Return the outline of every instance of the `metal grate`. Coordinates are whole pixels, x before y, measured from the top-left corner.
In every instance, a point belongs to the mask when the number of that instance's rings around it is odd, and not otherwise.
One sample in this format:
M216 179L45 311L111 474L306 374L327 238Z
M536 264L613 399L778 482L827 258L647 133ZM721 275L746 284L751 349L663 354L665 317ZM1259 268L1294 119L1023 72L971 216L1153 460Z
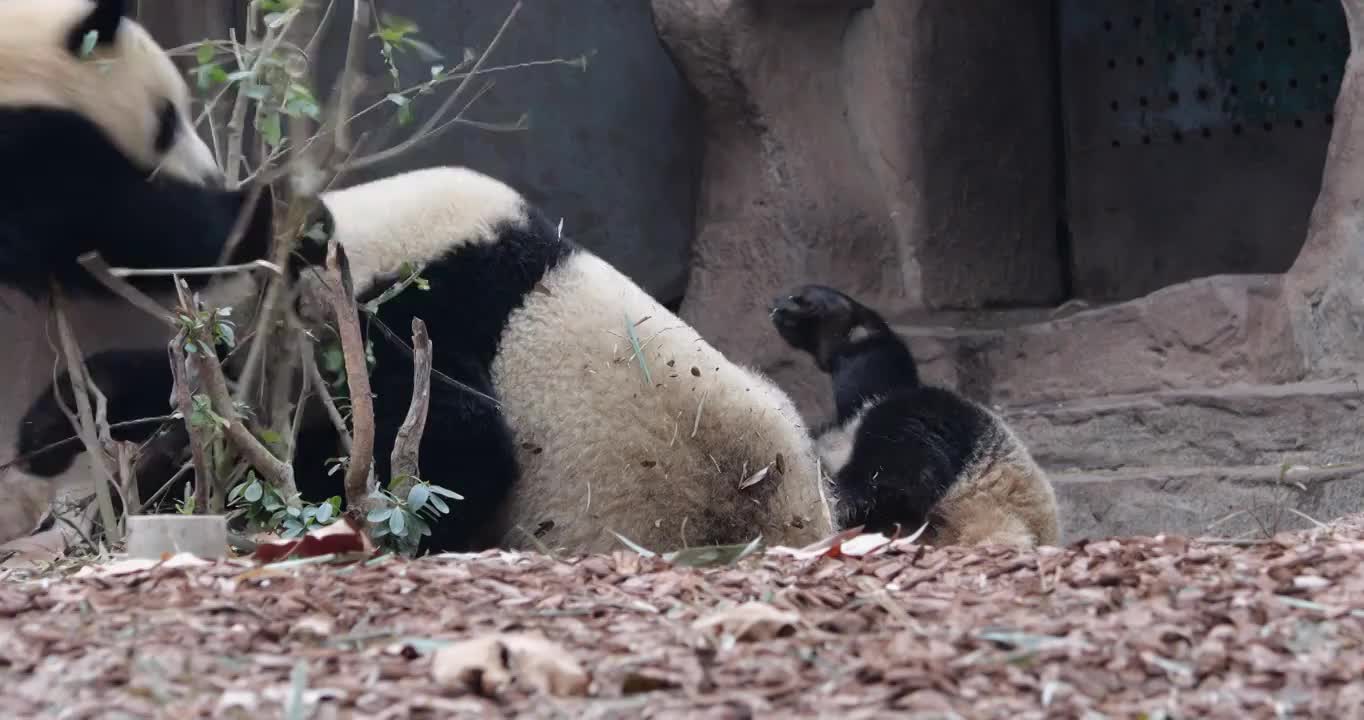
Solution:
M1297 254L1315 195L1350 40L1340 0L1060 0L1059 11L1068 180L1077 295L1097 299L1125 299L1192 277L1223 272L1282 272ZM1255 203L1258 210L1237 220L1235 211Z

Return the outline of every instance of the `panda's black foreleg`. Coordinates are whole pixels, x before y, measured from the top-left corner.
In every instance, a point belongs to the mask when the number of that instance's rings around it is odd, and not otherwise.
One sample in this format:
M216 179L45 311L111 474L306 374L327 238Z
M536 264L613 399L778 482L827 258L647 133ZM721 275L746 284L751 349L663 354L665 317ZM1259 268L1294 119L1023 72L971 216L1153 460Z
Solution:
M165 350L109 350L91 356L85 360L92 379L108 399L107 417L112 437L118 441L146 442L165 421L134 422L151 418L162 418L172 412L169 402L173 379ZM28 409L21 420L16 445L17 465L26 472L42 477L50 478L65 472L85 449L77 437L78 431L63 412L55 396L59 389L65 407L75 410L75 404L68 371L62 371L55 384L49 384Z
M519 472L512 432L500 410L488 399L441 378L433 376L430 388L430 403L419 452L420 479L458 492L464 499L449 501L450 513L432 523L432 534L420 545L423 552L475 552L495 546L502 536L497 517L513 491ZM393 354L380 360L371 378L375 401L376 430L375 445L375 472L381 483L388 483L395 436L408 411L413 388L411 363L396 362ZM494 396L493 384L480 372L472 368L458 374L458 381L485 395ZM441 358L451 370L451 357Z

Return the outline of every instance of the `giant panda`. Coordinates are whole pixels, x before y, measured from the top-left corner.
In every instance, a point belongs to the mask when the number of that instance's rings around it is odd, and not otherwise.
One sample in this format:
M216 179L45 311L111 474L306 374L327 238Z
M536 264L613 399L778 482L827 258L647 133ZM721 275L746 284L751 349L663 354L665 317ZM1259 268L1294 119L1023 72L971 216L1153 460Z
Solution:
M54 280L71 299L109 301L111 295L76 262L79 255L96 250L110 266L138 268L215 266L254 190L227 190L212 152L191 126L189 90L170 59L142 26L126 16L126 3L119 0L6 0L0 3L0 284L36 301L46 300ZM233 254L225 261L235 263L265 257L270 245L273 199L264 187ZM211 277L190 275L184 279L195 290L209 291L209 297L235 297L247 291L248 277L210 283ZM129 281L139 289L170 301L170 277L134 277ZM6 474L7 493L32 480ZM14 528L4 527L0 533L12 538Z
M0 164L0 282L33 298L46 297L50 280L56 280L72 297L109 296L106 290L75 261L84 252L99 251L110 266L144 268L215 266L252 189L226 190L213 154L191 125L189 90L170 59L142 26L126 16L122 0L7 0L0 4ZM231 262L243 262L265 257L271 241L271 199L260 197ZM163 296L174 288L169 277L135 277L130 282L142 290ZM208 284L205 276L185 277L196 290Z
M1050 481L1003 419L983 406L946 389L922 385L910 350L878 313L835 289L809 284L775 300L771 312L772 324L788 345L812 356L818 368L831 376L836 410L834 419L815 430L817 450L827 472L832 475L835 525L840 528L862 526L869 532L910 534L927 524L923 540L933 544L993 544L1027 546L1058 543L1059 527L1056 498Z
M746 542L761 534L768 544L803 545L825 537L832 529L810 436L792 402L776 385L752 369L731 362L613 266L574 243L509 185L467 168L434 166L324 193L315 221L305 224L335 238L346 252L358 302L368 303L401 278L404 265L422 266L429 290L413 286L382 304L364 328L376 362L371 372L376 418L375 475L385 482L394 435L407 411L414 381L408 337L413 316L427 324L435 353L430 405L420 456L421 477L464 495L423 546L429 551L548 547L586 554L619 547L619 536L657 550L701 545ZM61 428L20 439L22 455L69 431L64 418L54 418L50 391L29 412L30 427ZM325 259L325 244L304 238L293 271L305 276ZM169 382L168 372L146 369L139 382L165 378L156 393ZM101 360L131 367L142 363L125 355ZM324 495L340 490L334 477ZM296 463L318 462L301 452Z

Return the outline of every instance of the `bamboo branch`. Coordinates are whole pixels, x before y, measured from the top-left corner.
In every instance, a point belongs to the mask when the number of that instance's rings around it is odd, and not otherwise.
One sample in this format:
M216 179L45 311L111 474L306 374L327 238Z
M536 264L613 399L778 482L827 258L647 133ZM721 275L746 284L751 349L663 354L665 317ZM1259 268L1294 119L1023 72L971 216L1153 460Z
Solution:
M352 412L353 442L344 484L348 509L362 519L372 491L371 477L374 443L374 409L365 351L347 258L344 250L335 239L330 239L326 260L326 276L328 291L341 342Z
M478 74L501 40L505 32L522 7L522 0L517 0L509 12L506 18L473 67L461 82L423 125L406 140L387 149L351 161L346 164L347 171L360 170L389 160L408 151L418 144L430 139L432 131L437 129L443 124L445 117L472 80Z
M224 432L231 443L260 474L285 498L293 498L297 493L292 467L275 456L254 436L238 414L215 349L214 337L205 337L201 332L188 335L198 347L190 354L204 392L208 395L213 410L225 423ZM176 287L179 294L182 313L194 318L196 311L180 280L175 277ZM212 318L216 310L208 306L205 312ZM225 497L227 488L220 488L220 499Z
M187 376L187 366L184 346L187 338L186 331L182 330L171 342L168 348L171 357L177 407L181 414L188 434L195 477L194 495L197 507L206 510L212 484L206 449L207 444L203 436L204 429L193 425L192 420L194 411L192 397ZM153 502L155 497L161 493L156 493L147 502Z
M412 396L408 412L395 437L391 455L390 476L394 485L393 492L399 497L405 497L407 490L419 476L419 452L429 409L433 346L424 322L419 318L413 317L412 324L414 379Z

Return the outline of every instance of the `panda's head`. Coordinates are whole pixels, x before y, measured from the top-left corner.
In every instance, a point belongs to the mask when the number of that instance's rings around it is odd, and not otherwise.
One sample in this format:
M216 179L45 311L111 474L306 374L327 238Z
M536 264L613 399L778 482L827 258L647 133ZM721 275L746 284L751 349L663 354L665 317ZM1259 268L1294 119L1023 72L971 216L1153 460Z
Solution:
M27 111L70 114L91 124L136 167L197 185L221 186L223 175L206 143L195 133L190 120L190 96L188 87L167 54L138 23L125 16L126 4L123 0L5 0L0 3L0 111ZM14 143L27 142L40 138L10 137ZM32 127L36 135L45 125L35 120Z
M771 320L779 335L792 347L810 354L822 370L829 371L832 356L842 348L883 334L888 331L886 324L877 314L839 291L822 285L805 285L776 299L770 311Z

